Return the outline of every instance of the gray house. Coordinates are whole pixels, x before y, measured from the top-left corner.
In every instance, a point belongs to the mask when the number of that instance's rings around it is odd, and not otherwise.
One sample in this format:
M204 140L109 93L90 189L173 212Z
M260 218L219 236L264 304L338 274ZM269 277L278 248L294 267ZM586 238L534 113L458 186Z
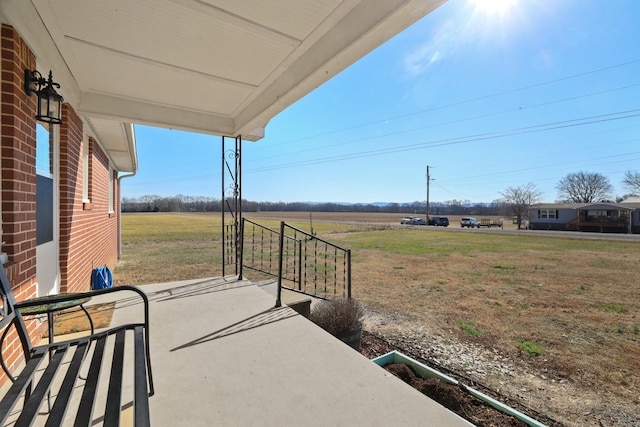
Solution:
M532 205L528 210L529 224L529 229L536 230L555 230L620 233L640 233L640 198L630 198L618 203L543 203Z

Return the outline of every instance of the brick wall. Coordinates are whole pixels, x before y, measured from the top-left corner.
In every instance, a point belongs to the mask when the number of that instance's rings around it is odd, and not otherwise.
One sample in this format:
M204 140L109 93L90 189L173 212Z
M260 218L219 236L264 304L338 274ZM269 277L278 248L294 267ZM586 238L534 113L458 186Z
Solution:
M23 89L25 69L36 69L36 59L25 43L11 26L1 25L1 104L0 171L2 198L3 251L9 255L9 263L4 265L17 301L36 297L36 130L36 96L27 97ZM59 232L60 288L61 292L85 291L90 289L91 268L107 264L113 269L117 261L117 211L114 206L109 206L109 160L96 141L90 139L90 167L89 180L91 203L83 203L82 196L83 174L82 155L83 123L71 107L63 104L63 122L59 130ZM3 348L3 354L9 366L18 361L21 350L17 338L9 336ZM26 323L31 336L35 341L41 336L34 320ZM7 380L0 372L0 385ZM114 187L114 201L120 196Z
M90 203L84 203L82 197L83 178L82 137L82 122L68 105L63 106L63 124L60 130L60 252L61 292L73 292L89 290L91 272L94 267L106 265L113 269L117 261L117 215L113 207L109 205L109 159L94 139L89 138L89 189Z
M0 145L1 162L0 166L2 191L2 221L3 235L2 240L6 242L3 246L3 251L9 253L11 264L7 269L7 274L15 287L34 279L36 274L35 254L36 242L35 204L36 200L36 177L35 173L36 127L35 115L36 103L35 97L28 97L23 89L24 77L24 69L35 69L35 58L24 42L11 27L3 25L1 30L2 86L1 110L2 114L2 127ZM35 295L35 286L29 294Z
M36 217L35 213L36 193L35 154L36 147L35 116L36 102L35 97L28 97L23 89L24 69L35 69L35 58L24 42L10 26L3 25L0 30L1 44L1 92L0 173L1 183L3 244L2 250L8 253L10 262L5 266L8 277L12 284L14 295L19 300L36 297ZM21 347L16 337L8 337L2 349L7 364L11 366L21 359ZM30 333L37 339L36 322L32 321L26 323ZM0 384L7 380L2 373Z

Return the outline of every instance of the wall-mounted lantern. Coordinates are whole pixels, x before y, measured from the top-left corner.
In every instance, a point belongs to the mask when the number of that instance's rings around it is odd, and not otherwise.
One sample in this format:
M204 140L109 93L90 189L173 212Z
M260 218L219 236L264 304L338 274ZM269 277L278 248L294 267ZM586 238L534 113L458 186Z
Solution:
M49 72L48 80L43 77L37 70L30 70L26 69L24 87L26 93L30 96L35 93L38 98L36 119L45 122L53 124L62 124L61 116L62 112L61 105L64 98L57 93L54 87L60 88L59 84L54 82L52 76L52 71Z

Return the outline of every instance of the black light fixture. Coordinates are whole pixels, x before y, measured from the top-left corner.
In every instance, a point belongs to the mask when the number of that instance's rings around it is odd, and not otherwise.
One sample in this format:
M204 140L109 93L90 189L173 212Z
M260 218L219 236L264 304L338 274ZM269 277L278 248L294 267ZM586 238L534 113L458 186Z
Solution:
M33 70L25 69L25 76L24 89L29 97L35 92L38 98L36 119L45 122L53 124L62 124L61 116L62 112L61 105L64 98L57 93L54 87L60 88L59 84L54 82L52 76L52 71L49 72L48 80L43 77L37 70Z

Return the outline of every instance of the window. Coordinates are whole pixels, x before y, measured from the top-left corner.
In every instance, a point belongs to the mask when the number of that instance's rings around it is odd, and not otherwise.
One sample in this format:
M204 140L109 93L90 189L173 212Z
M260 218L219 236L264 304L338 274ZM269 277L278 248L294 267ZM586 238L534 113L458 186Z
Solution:
M590 217L617 217L618 215L618 211L607 210L599 209L589 209L591 210L587 210L587 216Z
M53 151L52 134L44 127L39 122L36 126L36 235L36 244L40 245L54 240L54 198Z
M542 209L538 211L538 214L539 218L544 219L556 219L558 216L558 212L557 210L549 209Z
M36 171L40 174L50 176L53 174L53 144L51 143L50 134L47 128L46 128L41 124L37 122L36 129Z

